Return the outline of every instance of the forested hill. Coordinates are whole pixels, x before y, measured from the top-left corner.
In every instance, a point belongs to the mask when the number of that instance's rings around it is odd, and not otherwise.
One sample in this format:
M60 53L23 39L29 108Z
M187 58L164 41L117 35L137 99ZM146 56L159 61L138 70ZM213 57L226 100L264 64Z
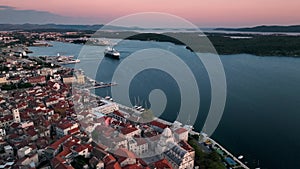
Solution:
M300 25L293 25L291 26L260 26L245 28L217 28L214 30L231 31L249 32L284 32L289 33L287 32L296 33L300 33Z

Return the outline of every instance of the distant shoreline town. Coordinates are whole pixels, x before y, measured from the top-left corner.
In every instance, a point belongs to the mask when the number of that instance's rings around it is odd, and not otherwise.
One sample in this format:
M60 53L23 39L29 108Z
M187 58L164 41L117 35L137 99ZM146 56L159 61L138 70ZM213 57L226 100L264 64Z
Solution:
M162 42L171 42L180 45L186 45L179 41L169 37L183 37L188 38L191 43L194 44L201 42L201 39L206 38L212 43L217 53L221 55L240 54L251 54L259 56L271 56L294 57L299 57L300 55L299 47L300 41L300 25L284 26L260 26L249 28L227 28L203 29L204 32L199 32L199 30L189 29L165 29L155 28L151 29L139 28L129 28L109 26L99 25L67 25L45 24L46 25L28 24L15 25L7 24L0 24L0 47L22 43L29 45L40 46L45 44L37 43L38 40L43 41L56 41L94 45L107 45L102 41L97 41L97 38L112 38L134 40L141 40L145 41L150 40ZM204 47L206 46L200 48L196 46L193 50L204 53L212 51ZM18 43L14 38L19 39ZM185 46L189 49L190 49L190 46ZM156 33L148 33L150 32L158 32ZM96 37L93 39L90 37ZM284 44L289 44L288 46Z

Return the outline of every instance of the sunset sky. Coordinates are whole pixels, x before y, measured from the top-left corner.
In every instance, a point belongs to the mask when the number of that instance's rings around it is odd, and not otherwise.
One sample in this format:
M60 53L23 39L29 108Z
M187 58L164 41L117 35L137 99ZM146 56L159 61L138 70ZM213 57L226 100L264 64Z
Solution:
M264 25L285 25L300 24L300 0L0 0L0 22L22 23L23 22L40 23L51 22L71 24L104 24L124 15L132 14L140 12L163 12L168 13L182 17L193 23L201 27L232 27Z

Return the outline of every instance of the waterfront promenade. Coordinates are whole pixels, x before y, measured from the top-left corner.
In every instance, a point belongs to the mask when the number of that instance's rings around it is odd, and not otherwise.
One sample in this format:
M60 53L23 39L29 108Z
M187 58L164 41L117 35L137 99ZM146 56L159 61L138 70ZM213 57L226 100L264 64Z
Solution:
M217 142L211 138L208 138L208 139L213 145L217 146L229 156L233 158L234 161L238 163L239 164L235 166L237 167L231 167L234 168L239 168L241 167L245 169L251 169L247 166L237 158L228 151L222 146Z

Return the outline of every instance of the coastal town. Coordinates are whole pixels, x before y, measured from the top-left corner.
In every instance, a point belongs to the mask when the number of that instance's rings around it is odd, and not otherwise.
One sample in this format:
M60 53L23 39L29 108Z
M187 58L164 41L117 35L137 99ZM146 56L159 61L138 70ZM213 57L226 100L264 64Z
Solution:
M111 169L173 169L212 168L249 168L240 161L242 157L237 158L203 132L195 132L192 127L177 121L169 122L153 116L150 110L133 107L127 107L115 102L108 96L96 96L89 89L100 87L112 87L117 83L100 83L87 77L82 70L65 67L54 60L44 59L39 57L27 56L30 52L26 46L51 46L50 44L38 42L40 40L56 40L68 42L74 41L67 38L61 39L63 35L58 33L2 32L0 36L1 45L0 64L0 83L1 87L0 100L0 168L24 169L31 168L54 169L80 169L84 168ZM76 33L68 32L64 35L73 35ZM210 164L202 161L206 159Z

